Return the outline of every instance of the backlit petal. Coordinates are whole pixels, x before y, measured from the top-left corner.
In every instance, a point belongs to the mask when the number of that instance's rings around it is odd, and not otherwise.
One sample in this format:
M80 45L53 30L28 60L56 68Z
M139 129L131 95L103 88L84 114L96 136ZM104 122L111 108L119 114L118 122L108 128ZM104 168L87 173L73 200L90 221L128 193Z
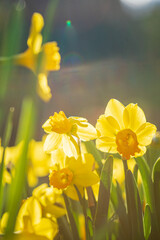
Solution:
M91 124L87 123L86 126L82 127L82 126L77 125L77 134L80 139L84 141L87 141L92 140L96 138L97 138L97 131Z
M140 128L140 129L137 130L137 139L140 145L146 146L150 144L154 135L156 131L156 126L150 123L147 122L143 124Z
M62 136L63 138L62 134L58 134L58 133L53 132L49 134L46 138L44 144L44 151L48 152L52 152L52 151L57 149L61 146L62 140Z
M117 151L117 146L115 142L116 141L111 138L104 137L96 140L96 145L97 149L101 150L99 151L105 152L116 153Z
M142 109L136 104L130 103L132 104L127 105L124 111L123 116L124 123L126 128L130 128L131 130L136 131L140 126L146 122L146 120L145 115Z
M77 158L79 153L79 148L77 143L73 137L69 135L65 134L63 134L63 149L65 154L69 157L75 156L73 157Z
M108 103L105 110L105 116L110 116L110 115L114 117L117 121L122 129L123 125L123 111L125 107L124 106L122 103L115 99L111 99Z
M42 126L42 127L46 133L50 133L52 131L52 127L50 123L50 119L48 119Z
M119 125L115 119L111 116L106 117L105 115L101 115L97 121L96 128L100 134L100 136L104 136L113 138L114 137L115 137L117 132L120 128Z

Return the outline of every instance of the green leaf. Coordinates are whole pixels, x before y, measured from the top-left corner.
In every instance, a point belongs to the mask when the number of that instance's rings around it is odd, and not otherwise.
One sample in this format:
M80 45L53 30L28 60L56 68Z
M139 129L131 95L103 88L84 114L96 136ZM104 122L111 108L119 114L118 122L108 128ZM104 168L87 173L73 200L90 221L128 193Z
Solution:
M9 196L8 208L7 211L9 211L9 217L6 229L6 233L7 237L14 231L14 229L16 218L20 204L20 203L24 189L26 173L27 165L27 157L28 145L31 138L33 134L33 127L35 123L35 116L36 110L34 107L33 101L29 98L24 99L22 106L21 117L24 120L21 126L21 131L22 129L23 133L21 136L23 136L23 143L22 148L19 159L18 160L15 171L15 176L12 183L10 187Z
M113 157L111 156L110 155L104 164L104 165L102 169L100 180L99 194L98 199L96 215L95 220L95 232L106 224L108 215L108 211L110 198L110 191L112 182L113 166Z
M127 214L125 205L124 200L122 196L121 187L120 187L118 182L117 181L115 186L115 184L112 184L111 197L111 201L115 210L115 211L119 218L119 224L120 222L119 229L119 234L121 235L121 239L126 240L130 239L131 238L129 234L129 229L128 216Z
M135 159L138 166L139 170L141 174L143 186L146 200L146 203L148 203L150 207L152 213L153 211L154 213L154 200L153 185L152 181L151 174L149 167L147 163L143 157L139 157Z
M160 201L160 157L155 163L153 167L152 175L154 188L155 203L156 213L158 221L158 226L160 223L160 205L159 207Z
M138 190L135 180L131 171L129 170L127 170L126 175L126 193L127 201L128 213L131 225L132 240L143 240L144 238L143 228L142 213L142 208Z
M72 231L73 239L79 240L79 236L77 226L73 215L72 212L71 206L69 200L67 196L63 193L63 195L67 211L69 220L70 222L71 229Z
M59 227L59 231L61 235L62 235L64 239L68 239L73 240L71 231L70 230L70 226L67 220L66 214L65 216L63 216L59 218L57 218L57 222Z
M133 173L136 183L138 179L138 166L137 163L134 167Z
M95 160L99 166L101 172L102 167L103 167L101 154L100 153L96 148L96 147L93 141L86 141L88 142L84 142L86 148L88 152L89 153L90 153L94 156Z
M151 232L151 211L149 205L147 204L145 208L144 215L143 223L144 227L144 232L145 240L148 240L149 236Z
M4 189L3 186L3 176L5 164L5 149L8 145L11 137L13 125L12 118L13 118L14 108L10 108L10 110L8 116L4 133L4 138L2 144L4 148L1 161L0 170L0 217L3 205L2 207Z

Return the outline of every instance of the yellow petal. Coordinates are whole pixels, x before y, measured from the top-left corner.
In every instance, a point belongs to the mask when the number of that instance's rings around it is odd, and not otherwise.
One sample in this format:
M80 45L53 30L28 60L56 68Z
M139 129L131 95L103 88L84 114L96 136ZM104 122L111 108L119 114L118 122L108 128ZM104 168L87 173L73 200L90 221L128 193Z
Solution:
M29 167L27 175L28 181L29 186L32 187L36 186L38 182L38 179L34 171L34 169L33 169L30 167Z
M103 152L117 153L117 146L114 139L112 138L102 137L104 138L97 139L96 141L96 145L97 149L98 149Z
M97 176L96 174L92 172L89 172L87 173L74 175L73 184L81 186L86 187L96 184L99 180L98 174Z
M30 216L32 225L34 225L39 223L42 216L42 210L41 206L39 202L36 198L32 197L30 197L30 202L29 202L27 210L28 210L29 216Z
M46 138L44 144L44 151L49 152L51 152L59 148L60 146L61 148L62 142L62 136L63 138L62 134L58 134L58 133L53 132L49 134Z
M79 153L79 148L77 143L73 137L66 134L63 134L63 149L65 154L69 157L75 156L73 157L77 158Z
M0 232L3 233L4 233L7 225L9 214L8 212L5 212L2 217L0 221Z
M105 115L101 115L97 121L96 128L100 134L100 136L104 136L112 138L115 138L117 132L120 128L116 120L111 116L106 117Z
M124 111L123 116L124 123L126 128L130 128L131 130L136 131L140 126L146 122L146 120L145 115L142 109L136 104L130 103L132 104L127 105Z
M42 218L39 224L35 225L34 228L35 234L42 236L44 236L48 238L49 240L53 240L53 239L57 233L58 231L58 227L56 223L46 218Z
M110 115L114 117L117 121L121 128L123 128L123 117L124 105L117 100L115 99L111 99L108 103L105 110L105 116L110 116Z
M61 57L59 53L59 47L58 47L56 42L48 42L44 44L42 48L42 51L44 54L42 61L42 65L44 66L45 71L53 71L58 70L60 69L60 65Z
M135 156L135 157L142 156L146 153L146 147L144 146L140 146L139 144L138 149L139 147L140 151L138 154L136 151Z
M77 126L77 134L80 139L84 141L87 141L92 140L96 138L97 138L97 131L91 124L87 123L87 125L83 127L78 125Z
M138 129L136 133L137 135L137 139L140 145L146 146L150 144L154 135L156 131L156 126L150 123L147 122L145 123Z
M64 149L58 149L54 151L53 151L51 155L51 160L53 165L55 165L57 162L60 166L60 168L64 168L65 166L66 155L65 154L63 150Z
M79 200L75 187L73 185L69 185L71 186L68 186L66 190L64 190L64 193L69 197L74 200L80 201ZM83 197L83 187L79 186L77 186L79 191L80 192L82 197Z
M32 17L31 24L30 32L27 42L28 47L31 49L32 49L33 53L35 54L39 53L41 47L42 41L42 37L40 33L44 25L44 21L42 15L38 13L34 13Z
M66 214L66 209L62 206L63 207L58 206L58 204L60 205L60 203L59 203L58 202L54 204L48 203L44 210L45 215L47 216L48 213L55 217L56 218L58 218Z
M52 132L52 127L50 123L50 119L48 119L42 126L42 127L46 133L48 133Z
M52 96L50 87L48 86L48 82L46 74L42 73L41 73L39 74L38 75L38 79L37 90L38 94L41 98L43 101L48 102L51 98Z

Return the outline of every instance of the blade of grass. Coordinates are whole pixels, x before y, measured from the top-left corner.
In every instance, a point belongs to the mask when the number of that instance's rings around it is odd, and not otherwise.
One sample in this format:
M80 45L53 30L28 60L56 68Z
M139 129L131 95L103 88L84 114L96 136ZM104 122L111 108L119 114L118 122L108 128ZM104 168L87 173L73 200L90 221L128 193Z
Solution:
M10 236L14 230L14 229L16 218L20 204L21 199L24 188L26 172L27 164L27 157L28 145L31 138L33 134L33 129L35 117L36 110L34 107L33 101L29 98L25 98L23 102L20 120L20 128L23 132L22 137L23 135L23 143L21 153L17 163L15 172L15 176L11 185L9 193L9 201L8 205L9 217L5 233L6 237ZM26 121L21 122L23 118Z

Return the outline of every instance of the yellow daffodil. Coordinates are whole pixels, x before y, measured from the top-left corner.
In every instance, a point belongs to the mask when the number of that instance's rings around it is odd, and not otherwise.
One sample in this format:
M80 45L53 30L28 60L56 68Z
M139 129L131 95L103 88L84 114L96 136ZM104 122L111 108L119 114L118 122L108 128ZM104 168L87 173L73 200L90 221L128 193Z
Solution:
M16 146L8 147L6 147L4 155L4 165L3 180L3 184L8 183L6 184L10 184L12 180L12 179L14 176L15 169L14 168L17 161L20 155L20 151L21 149L22 143L21 143ZM1 145L0 148L0 164L2 160L2 156L4 149Z
M60 69L60 62L61 58L59 53L59 49L56 42L49 42L42 45L42 36L41 31L44 25L44 20L41 14L37 13L34 13L32 17L31 25L30 29L30 33L27 41L28 49L24 52L13 57L15 64L20 65L21 65L30 69L37 75L38 81L37 87L37 91L40 97L45 101L49 101L52 95L51 92L50 88L48 85L47 74L48 76L48 71L55 71Z
M43 214L44 216L52 219L53 218L58 218L64 215L65 215L66 212L65 205L61 192L57 191L57 189L56 188L48 187L48 185L47 184L43 184L34 189L32 194L40 203L43 209Z
M150 144L154 135L156 131L156 126L146 121L145 115L141 108L136 104L131 103L124 108L124 105L117 100L111 99L107 105L105 110L105 114L100 116L97 122L96 127L98 131L99 135L96 141L96 145L98 149L104 152L119 153L123 158L127 160L131 158L131 157L135 157L140 156L144 154L146 150L146 146Z
M61 169L59 164L57 164L53 166L49 177L51 187L52 186L58 189L64 190L65 193L70 197L77 200L78 199L76 191L74 187L75 184L78 188L81 194L83 195L83 188L86 187L96 184L99 180L99 179L98 175L94 172L93 171L93 162L94 160L91 154L86 153L83 158L85 159L85 163L83 160L81 156L79 156L77 160L73 157L70 158L66 156L65 167Z
M38 177L43 177L48 175L49 174L49 170L51 163L51 158L50 154L46 154L43 149L44 140L42 138L42 141L39 141L31 140L29 144L28 153L28 171L27 169L28 183L30 187L31 187L35 186L38 182Z
M34 236L44 237L49 240L53 240L54 236L57 234L58 230L58 226L56 221L57 220L52 218L52 220L43 216L42 206L36 198L32 196L24 201L18 213L18 215L16 221L15 232L19 233L20 234L30 234ZM3 233L7 224L8 218L8 213L5 213L2 218L1 221L1 232Z
M44 150L48 152L51 152L59 148L63 148L65 154L69 157L73 156L77 159L79 152L79 147L77 142L79 139L84 141L88 141L96 138L97 136L97 132L95 128L90 124L88 122L85 118L73 117L69 117L68 119L62 110L58 113L55 112L53 116L50 116L48 120L44 123L42 127L46 133L50 133L49 134L46 138L44 145Z
M28 183L30 187L34 187L38 182L38 178L41 177L48 176L51 163L51 155L44 152L43 147L44 141L42 138L42 141L39 141L31 140L29 144L27 157L28 161L27 175ZM17 161L20 157L22 148L23 142L21 142L17 145L12 147L7 147L5 150L5 154L4 158L5 166L3 178L3 183L7 183L10 184L14 176L15 168ZM0 147L0 162L1 162L3 150L3 147Z

